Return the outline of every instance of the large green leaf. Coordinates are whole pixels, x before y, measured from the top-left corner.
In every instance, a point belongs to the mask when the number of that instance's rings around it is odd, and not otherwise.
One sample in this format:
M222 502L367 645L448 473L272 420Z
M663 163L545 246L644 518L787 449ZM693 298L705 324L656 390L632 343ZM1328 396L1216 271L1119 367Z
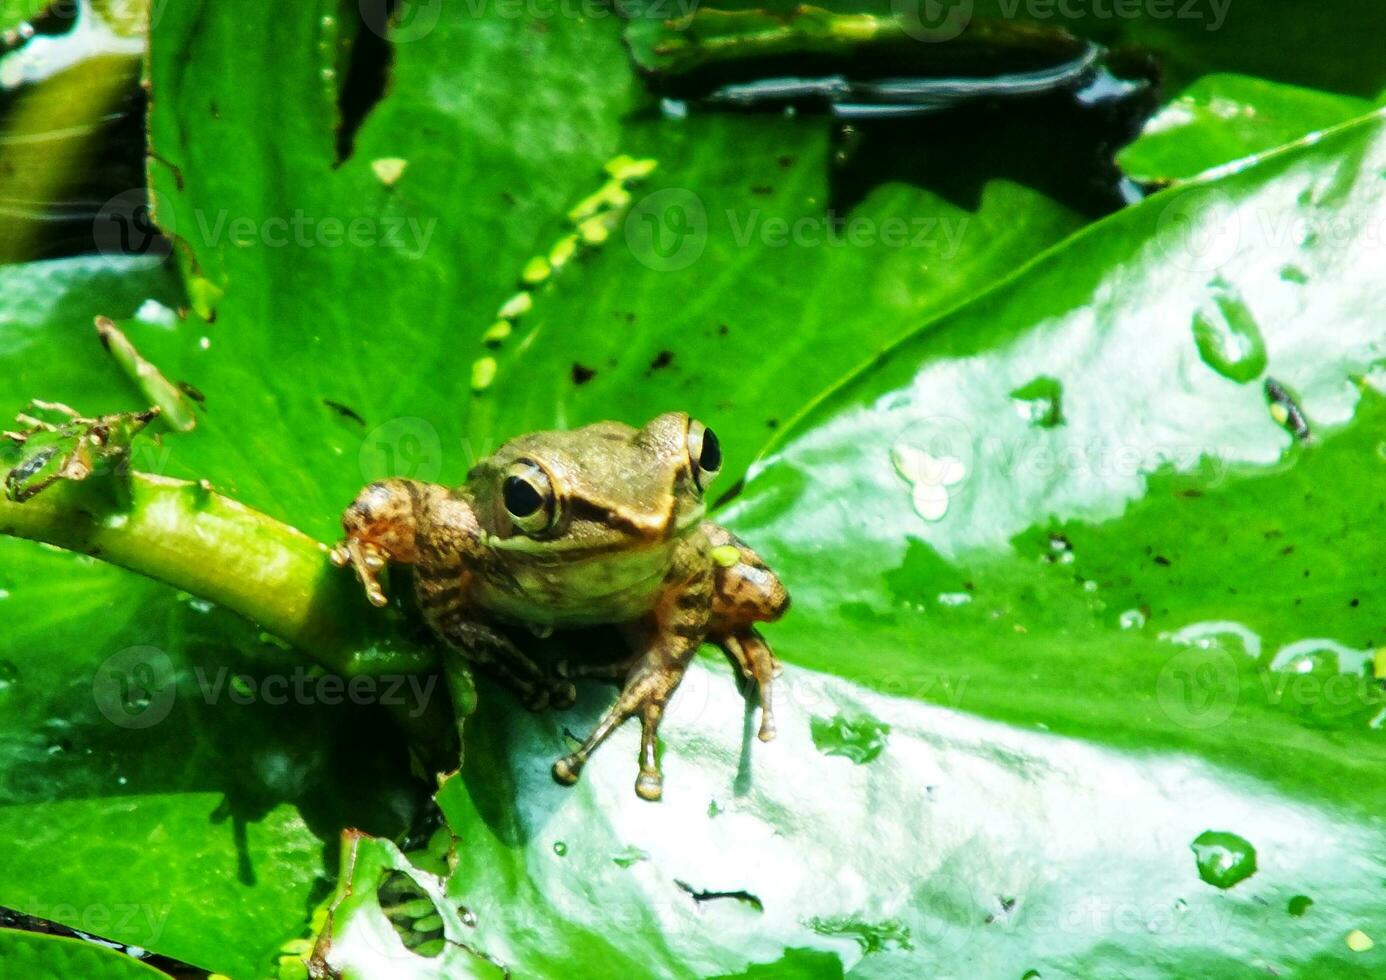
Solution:
M516 719L484 697L463 776L439 796L460 846L449 895L476 911L476 941L495 957L541 974L623 968L674 976L741 972L751 961L833 975L809 950L835 950L853 975L1241 975L1251 969L1302 975L1370 975L1379 956L1348 934L1373 931L1379 907L1383 751L1375 729L1386 701L1369 665L1384 633L1379 544L1370 516L1383 509L1379 434L1386 410L1380 386L1379 278L1345 260L1367 243L1354 235L1287 241L1258 230L1288 216L1348 223L1366 236L1385 211L1386 120L1375 117L1217 180L1170 192L1096 226L999 289L921 331L817 406L758 468L727 519L770 553L795 590L798 611L773 631L785 656L861 684L791 669L781 681L782 738L756 747L725 670L699 665L671 707L664 757L669 789L657 812L629 795L635 732L625 732L592 765L576 793L550 784L545 763L563 746L564 718ZM1220 315L1258 336L1241 361L1200 352L1197 323ZM1268 403L1261 383L1272 376L1293 392L1314 433L1304 445L1282 426L1290 396ZM962 482L918 462L918 452L958 456ZM1257 870L1239 883L1211 847L1224 847ZM940 520L923 518L930 484L946 492Z
M0 932L0 967L7 976L21 976L35 980L66 980L73 977L81 977L85 980L158 980L164 974L120 953L75 939L26 933L3 928Z

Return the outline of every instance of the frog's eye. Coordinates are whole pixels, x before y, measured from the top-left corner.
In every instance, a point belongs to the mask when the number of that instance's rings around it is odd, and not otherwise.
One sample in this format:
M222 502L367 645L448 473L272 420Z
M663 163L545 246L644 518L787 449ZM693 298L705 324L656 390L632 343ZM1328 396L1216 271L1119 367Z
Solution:
M699 490L705 490L722 468L722 455L718 438L712 430L696 420L690 423L688 433L688 450L696 484Z
M535 534L546 530L552 525L556 511L554 494L548 475L536 464L526 461L520 461L511 466L502 484L503 503L513 523L526 534Z

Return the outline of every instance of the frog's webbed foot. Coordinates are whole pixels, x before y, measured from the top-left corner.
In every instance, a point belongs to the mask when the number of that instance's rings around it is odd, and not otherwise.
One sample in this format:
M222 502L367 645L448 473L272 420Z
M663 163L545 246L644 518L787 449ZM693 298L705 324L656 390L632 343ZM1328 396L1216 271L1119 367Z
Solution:
M552 768L553 778L566 785L575 783L591 754L623 723L632 716L639 716L642 726L639 775L634 790L643 800L656 801L662 797L662 777L656 755L657 734L665 706L680 682L698 644L679 637L679 642L672 644L657 644L629 667L625 664L594 666L583 671L586 676L612 676L616 669L627 674L626 683L616 702L584 742L574 751L556 761Z
M379 575L386 566L388 556L384 550L370 541L354 536L350 536L330 551L331 562L338 567L351 566L355 571L369 601L377 607L385 606L388 600L379 580Z
M776 734L772 703L772 681L782 672L780 664L759 632L751 627L742 632L716 637L716 641L741 670L744 677L756 684L762 713L758 737L763 743L772 740Z

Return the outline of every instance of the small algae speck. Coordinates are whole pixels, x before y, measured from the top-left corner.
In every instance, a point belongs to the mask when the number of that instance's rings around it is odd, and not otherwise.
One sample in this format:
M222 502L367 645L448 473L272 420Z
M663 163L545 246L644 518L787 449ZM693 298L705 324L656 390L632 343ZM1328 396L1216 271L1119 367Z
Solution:
M870 717L860 716L851 717L840 714L830 719L815 717L811 719L810 728L812 740L816 748L825 754L843 756L858 764L865 764L877 758L885 748L890 726Z

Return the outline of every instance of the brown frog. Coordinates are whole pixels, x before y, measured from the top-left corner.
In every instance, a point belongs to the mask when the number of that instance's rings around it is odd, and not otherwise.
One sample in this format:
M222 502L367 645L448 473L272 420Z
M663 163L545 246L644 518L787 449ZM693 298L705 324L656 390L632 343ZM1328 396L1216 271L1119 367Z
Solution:
M624 682L618 700L580 747L553 763L553 776L563 784L574 784L591 753L629 717L638 716L643 726L636 794L649 801L662 797L662 778L656 755L656 736L664 708L702 642L718 644L758 689L762 712L760 739L774 738L771 685L780 665L753 624L781 617L789 603L787 591L758 555L727 530L704 519L706 491L721 467L722 454L714 432L682 413L665 413L639 429L608 420L571 431L538 432L512 439L470 471L466 485L458 489L401 478L367 485L342 516L347 539L332 552L335 564L353 566L375 605L387 602L377 578L388 562L414 564L417 601L430 626L447 644L508 682L531 709L570 706L575 696L572 677L600 677ZM557 628L615 623L629 647L629 655L608 663L560 665L548 672L502 632L501 625L522 625L542 636Z

